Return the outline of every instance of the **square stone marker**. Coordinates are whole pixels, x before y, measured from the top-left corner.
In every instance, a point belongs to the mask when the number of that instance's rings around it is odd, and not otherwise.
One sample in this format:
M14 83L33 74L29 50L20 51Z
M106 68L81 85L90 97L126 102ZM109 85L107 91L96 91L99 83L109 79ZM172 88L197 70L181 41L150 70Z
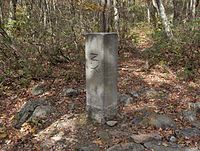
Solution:
M118 102L117 97L117 79L118 75L117 71L118 65L117 66L118 54L118 49L117 51L118 43L118 38L117 33L93 33L89 34L86 34L86 44L85 48L86 62L86 98L87 106L86 106L89 117L95 120L100 123L105 123L105 121L111 119L116 115L117 111L117 106Z

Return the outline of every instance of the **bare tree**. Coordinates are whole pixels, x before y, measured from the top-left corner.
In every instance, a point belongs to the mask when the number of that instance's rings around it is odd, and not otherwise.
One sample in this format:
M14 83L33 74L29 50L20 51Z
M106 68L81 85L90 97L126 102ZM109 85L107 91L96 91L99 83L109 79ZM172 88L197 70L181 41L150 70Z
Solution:
M16 20L16 10L17 0L10 0L10 6L9 15L11 20Z
M117 0L113 0L114 14L114 26L116 31L119 32L119 16L118 5L118 1Z
M162 0L153 0L153 3L157 10L160 17L162 21L163 26L166 34L168 38L172 39L173 38L173 34L169 24L169 22L166 14L165 11L164 4L163 6Z

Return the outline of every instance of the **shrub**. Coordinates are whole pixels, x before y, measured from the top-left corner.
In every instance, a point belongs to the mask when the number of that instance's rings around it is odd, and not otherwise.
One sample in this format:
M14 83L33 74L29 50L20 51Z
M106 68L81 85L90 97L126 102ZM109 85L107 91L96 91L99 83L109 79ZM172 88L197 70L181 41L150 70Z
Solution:
M200 61L200 19L194 19L187 23L178 25L173 31L174 33L174 39L170 40L167 39L163 31L158 29L153 33L152 37L155 42L153 46L146 52L149 60L150 60L151 64L163 63L168 66L173 67L178 71L178 74L187 79L191 79L198 75L199 75Z

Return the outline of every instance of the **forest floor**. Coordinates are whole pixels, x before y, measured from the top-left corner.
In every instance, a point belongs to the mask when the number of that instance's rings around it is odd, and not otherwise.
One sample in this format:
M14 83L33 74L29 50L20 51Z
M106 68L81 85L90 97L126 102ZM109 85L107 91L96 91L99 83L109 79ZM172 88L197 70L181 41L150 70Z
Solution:
M152 46L151 40L147 38L144 32L139 33L140 39L139 43L136 48L128 51L121 51L119 55L119 80L118 84L120 105L118 114L113 121L113 125L108 123L103 125L94 122L87 119L85 108L86 104L85 83L85 70L84 64L71 64L69 65L61 64L54 70L56 78L39 81L33 81L28 88L20 88L17 86L5 86L3 92L0 98L0 150L20 151L33 150L95 150L124 150L132 148L136 150L153 150L157 151L162 150L183 150L184 147L189 147L197 151L200 146L200 105L197 103L200 102L200 81L183 81L178 79L175 71L169 69L159 65L157 65L147 71L146 66L146 62L141 55L142 51ZM43 123L36 122L24 123L19 129L13 128L13 121L17 111L19 111L23 104L29 101L38 99L39 98L44 98L52 105L54 114ZM61 68L72 71L70 77L62 76L56 76L61 72ZM35 85L42 85L42 92L37 95L33 94L32 89ZM63 91L68 90L74 91L73 95L63 95Z

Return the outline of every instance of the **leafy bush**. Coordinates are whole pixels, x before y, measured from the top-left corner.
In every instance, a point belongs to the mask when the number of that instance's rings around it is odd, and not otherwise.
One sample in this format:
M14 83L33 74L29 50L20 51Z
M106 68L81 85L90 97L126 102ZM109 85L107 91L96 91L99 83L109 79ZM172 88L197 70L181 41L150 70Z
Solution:
M187 23L178 25L173 31L174 31L174 39L170 40L167 39L163 31L158 29L153 33L152 37L155 42L152 48L149 49L147 53L148 59L150 60L151 64L155 64L160 63L173 67L178 71L179 75L180 75L186 79L191 79L198 75L199 75L200 61L200 19L196 19Z

